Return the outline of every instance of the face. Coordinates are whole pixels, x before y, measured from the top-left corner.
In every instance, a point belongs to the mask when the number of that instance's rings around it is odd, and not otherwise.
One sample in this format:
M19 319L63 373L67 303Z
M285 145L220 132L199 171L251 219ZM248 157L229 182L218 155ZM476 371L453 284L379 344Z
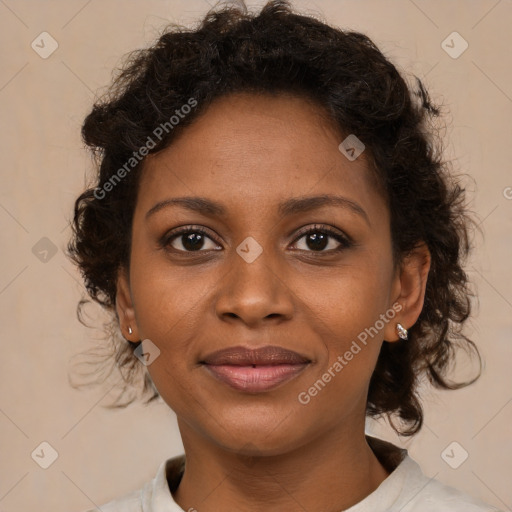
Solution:
M230 450L242 450L249 442L261 452L275 454L298 447L328 432L350 433L363 428L368 385L383 340L396 341L395 322L411 323L405 282L393 267L389 211L368 170L364 152L352 162L337 148L344 137L326 119L319 107L299 97L237 94L218 99L168 148L148 158L141 178L133 225L130 272L119 276L117 309L126 333L128 324L133 330L132 340L150 340L161 352L147 368L162 398L176 412L183 435L193 435ZM254 367L245 360L241 365L238 351L209 366L215 351L232 348L256 349L274 345L274 367L262 360ZM202 201L173 201L184 196ZM289 354L280 348L300 355L285 361Z

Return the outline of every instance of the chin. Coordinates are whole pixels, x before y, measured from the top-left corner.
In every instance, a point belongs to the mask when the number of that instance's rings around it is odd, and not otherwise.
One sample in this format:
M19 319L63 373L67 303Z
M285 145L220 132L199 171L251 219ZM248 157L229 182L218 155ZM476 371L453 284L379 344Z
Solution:
M289 452L307 442L308 434L306 421L291 415L283 417L275 415L262 418L260 414L248 419L247 417L241 418L235 415L230 418L223 416L224 422L220 425L215 422L209 425L212 429L209 433L215 443L227 450L248 456L256 456L260 455L273 456Z

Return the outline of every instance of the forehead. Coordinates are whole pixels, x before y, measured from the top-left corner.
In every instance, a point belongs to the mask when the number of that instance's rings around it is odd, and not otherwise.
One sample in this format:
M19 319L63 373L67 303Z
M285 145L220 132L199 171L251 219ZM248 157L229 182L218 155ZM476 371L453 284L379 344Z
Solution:
M139 201L147 210L155 202L174 196L208 196L226 204L235 201L243 203L248 208L271 208L272 204L278 205L285 198L309 195L340 193L355 201L377 206L379 195L363 152L356 160L351 161L337 148L347 134L342 134L319 105L304 98L288 94L272 95L237 93L216 100L165 149L146 160L140 182Z

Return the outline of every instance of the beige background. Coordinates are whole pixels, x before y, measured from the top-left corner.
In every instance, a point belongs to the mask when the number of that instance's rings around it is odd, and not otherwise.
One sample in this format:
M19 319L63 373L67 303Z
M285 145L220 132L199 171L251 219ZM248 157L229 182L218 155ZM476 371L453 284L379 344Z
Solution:
M73 390L68 383L69 359L91 343L98 333L79 324L74 311L82 290L76 271L62 253L70 233L68 224L74 199L83 188L84 173L92 165L80 142L80 125L98 90L109 83L112 69L127 51L149 44L166 21L192 23L206 12L209 4L202 0L175 1L59 0L0 0L0 43L2 59L0 69L1 147L0 228L1 244L0 291L0 331L2 339L0 417L0 512L29 511L78 512L137 488L154 475L161 461L183 450L172 412L161 403L147 407L136 405L115 412L102 407L113 397L109 387ZM479 247L468 267L479 291L480 305L469 328L487 363L479 384L458 392L430 393L426 394L426 426L418 436L403 443L427 474L471 493L504 510L512 509L510 424L512 420L512 380L511 373L512 296L510 263L512 259L512 178L510 160L512 105L511 36L512 4L510 0L451 1L399 0L295 1L296 6L340 26L366 32L401 69L423 77L435 100L441 100L449 110L446 151L457 168L472 175L473 209L481 217L485 238L476 238ZM30 46L43 30L49 32L60 47L44 60ZM58 452L58 459L45 471L30 456L44 440ZM448 55L440 43L455 30L470 44L458 59ZM455 440L470 456L458 469L452 469L440 455ZM46 236L58 250L55 255L34 254L33 247ZM400 444L386 425L371 425L368 429ZM461 448L454 449L453 458L461 457Z

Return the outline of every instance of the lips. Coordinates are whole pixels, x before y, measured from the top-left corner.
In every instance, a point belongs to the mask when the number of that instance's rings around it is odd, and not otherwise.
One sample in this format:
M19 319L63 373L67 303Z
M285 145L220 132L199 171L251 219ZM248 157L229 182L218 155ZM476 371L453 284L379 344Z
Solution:
M232 347L215 352L205 357L201 362L206 370L217 379L240 391L255 393L271 390L295 377L305 369L311 361L306 357L293 351L275 346L268 346L256 349L250 349L243 347Z

